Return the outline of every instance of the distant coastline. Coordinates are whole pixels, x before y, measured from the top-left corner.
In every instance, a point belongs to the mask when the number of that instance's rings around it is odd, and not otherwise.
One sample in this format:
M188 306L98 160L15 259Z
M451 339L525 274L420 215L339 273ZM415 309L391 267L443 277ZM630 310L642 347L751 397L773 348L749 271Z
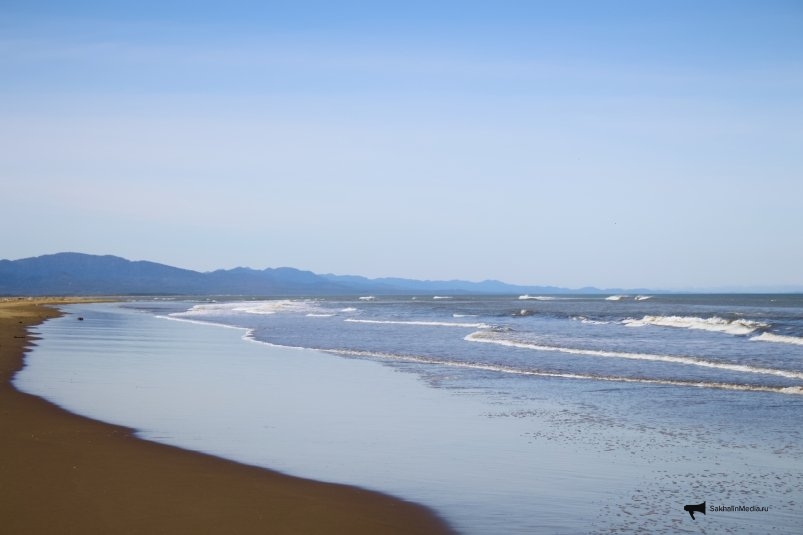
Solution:
M133 261L110 255L99 256L80 253L59 253L16 260L0 260L0 295L16 296L77 295L117 295L132 296L157 295L236 296L240 295L259 296L402 295L456 296L461 295L518 295L531 296L564 294L583 295L617 295L640 296L652 294L685 293L802 293L803 286L770 287L746 289L732 287L710 290L675 291L645 288L568 288L548 286L510 284L496 280L476 282L457 280L420 280L388 277L372 279L354 275L319 274L288 267L258 269L244 268L199 272L147 261Z

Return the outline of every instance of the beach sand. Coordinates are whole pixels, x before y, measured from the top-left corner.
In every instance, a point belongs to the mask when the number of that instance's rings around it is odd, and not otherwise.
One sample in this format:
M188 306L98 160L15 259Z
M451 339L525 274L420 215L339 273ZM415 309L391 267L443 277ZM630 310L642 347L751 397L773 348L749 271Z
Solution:
M72 414L42 399L17 391L10 382L15 372L23 366L24 350L35 340L26 329L60 313L49 305L77 301L77 299L0 299L0 520L3 534L78 533L186 534L221 533L246 534L417 534L453 533L450 528L428 509L392 497L354 487L310 481L138 439L131 429L107 424Z

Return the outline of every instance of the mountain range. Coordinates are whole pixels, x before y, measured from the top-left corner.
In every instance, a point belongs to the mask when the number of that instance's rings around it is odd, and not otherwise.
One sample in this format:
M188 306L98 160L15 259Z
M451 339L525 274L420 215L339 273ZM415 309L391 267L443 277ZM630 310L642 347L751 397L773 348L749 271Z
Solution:
M133 261L110 255L101 256L70 252L66 252L16 260L0 260L0 295L17 296L60 295L227 295L274 296L374 295L511 294L604 293L596 288L569 289L550 286L528 286L514 285L494 280L475 282L458 280L436 281L395 278L369 278L351 275L318 274L289 267L271 268L260 270L242 267L208 272L200 272L147 261ZM635 289L628 292L648 291ZM619 292L615 289L603 292Z

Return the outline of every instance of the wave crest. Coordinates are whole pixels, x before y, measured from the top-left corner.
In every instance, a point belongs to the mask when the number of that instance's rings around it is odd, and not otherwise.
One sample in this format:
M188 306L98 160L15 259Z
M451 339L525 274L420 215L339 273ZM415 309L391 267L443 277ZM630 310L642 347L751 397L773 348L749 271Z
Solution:
M632 327L639 327L647 325L709 331L714 332L720 332L735 335L747 335L759 330L768 328L770 325L756 321L741 319L730 320L716 316L705 318L690 316L652 316L648 315L640 319L629 318L622 321L623 324Z
M171 314L172 317L185 318L239 314L246 314L269 315L284 312L315 312L320 310L315 304L316 300L296 300L284 299L282 300L256 301L245 301L221 303L208 303L195 305L186 311Z
M755 341L759 341L780 343L784 343L796 345L803 345L803 337L799 337L786 335L780 335L772 333L764 332L759 335L750 338L750 340Z

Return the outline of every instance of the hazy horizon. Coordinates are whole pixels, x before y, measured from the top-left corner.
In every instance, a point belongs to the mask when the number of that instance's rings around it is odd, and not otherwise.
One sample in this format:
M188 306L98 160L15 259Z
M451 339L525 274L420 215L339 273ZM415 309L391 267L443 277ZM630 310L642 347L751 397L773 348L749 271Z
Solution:
M0 6L0 177L5 203L0 218L0 257L15 259L71 250L152 261L200 271L245 266L256 268L290 266L315 272L423 279L501 280L511 284L580 287L677 289L803 287L803 45L803 6L798 2L509 2L493 5L475 2L405 3L368 7L355 2L231 2L223 6L205 2L70 3L9 1Z

